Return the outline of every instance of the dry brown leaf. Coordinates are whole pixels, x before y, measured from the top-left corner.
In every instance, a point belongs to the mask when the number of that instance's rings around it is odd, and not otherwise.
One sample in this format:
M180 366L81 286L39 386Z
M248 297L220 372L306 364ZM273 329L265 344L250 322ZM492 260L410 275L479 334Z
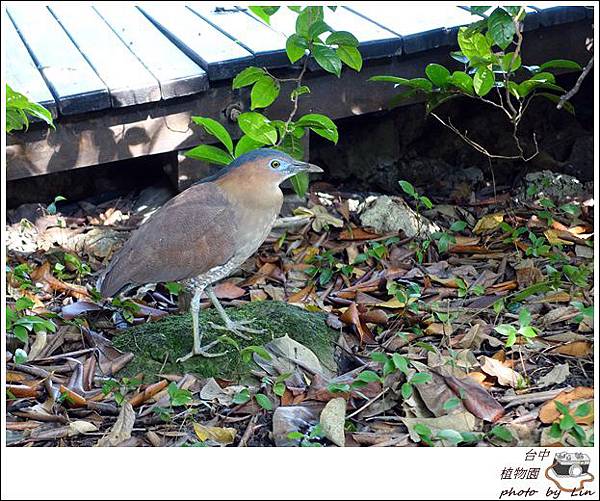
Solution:
M586 357L593 352L592 345L589 341L574 341L557 347L550 351L553 353L557 353L563 355L577 357Z
M359 312L356 303L351 303L346 309L340 318L342 322L348 325L353 325L359 335L361 343L373 343L375 340L372 334L364 322L360 318Z
M501 213L497 213L493 214L489 214L482 217L476 224L473 230L473 234L478 234L495 229L502 223L504 219L504 215Z
M497 378L498 382L501 386L508 386L515 388L522 385L523 379L521 375L503 363L496 359L484 356L482 361L481 370L486 373Z
M474 415L488 422L494 422L504 415L504 409L502 405L488 393L488 391L471 377L459 378L449 375L443 376L446 383L455 393L460 398L465 408Z
M53 276L50 267L50 263L47 261L31 273L31 277L34 282L38 282L45 283L44 288L46 290L60 292L65 292L78 299L90 299L89 293L85 287L79 285L71 284L62 281Z
M214 288L214 292L217 298L222 299L236 299L246 294L246 290L238 286L234 283L230 281L218 283Z
M541 408L539 414L539 419L546 424L551 424L559 418L561 414L556 407L555 400L565 405L569 405L573 402L583 401L587 401L594 398L594 389L587 387L576 387L575 389L563 392L553 399L545 403ZM586 419L589 420L589 416L585 416L581 418L574 416L576 420L584 420L583 423L587 423ZM592 407L592 422L593 420L593 404Z
M129 402L125 401L122 406L120 413L115 423L108 434L101 438L96 445L99 447L106 447L117 446L122 442L131 438L131 435L136 417L135 412Z
M194 430L198 438L201 442L205 442L207 440L211 440L219 443L223 445L228 445L234 442L237 431L235 428L226 428L205 426L198 423L193 423Z

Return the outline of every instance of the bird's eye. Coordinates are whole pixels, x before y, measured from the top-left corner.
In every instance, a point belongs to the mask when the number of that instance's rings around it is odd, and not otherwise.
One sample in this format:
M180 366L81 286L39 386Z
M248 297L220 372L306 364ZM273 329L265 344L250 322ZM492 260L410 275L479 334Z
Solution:
M274 169L275 169L279 168L281 164L280 163L278 160L272 160L270 164L270 166Z

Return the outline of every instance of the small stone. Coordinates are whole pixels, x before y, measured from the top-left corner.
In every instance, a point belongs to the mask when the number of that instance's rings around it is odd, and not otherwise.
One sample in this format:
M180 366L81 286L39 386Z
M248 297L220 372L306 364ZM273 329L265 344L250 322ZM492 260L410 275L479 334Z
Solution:
M327 403L320 416L320 425L326 437L339 447L345 447L345 434L344 429L346 409L346 400L340 397L331 400Z

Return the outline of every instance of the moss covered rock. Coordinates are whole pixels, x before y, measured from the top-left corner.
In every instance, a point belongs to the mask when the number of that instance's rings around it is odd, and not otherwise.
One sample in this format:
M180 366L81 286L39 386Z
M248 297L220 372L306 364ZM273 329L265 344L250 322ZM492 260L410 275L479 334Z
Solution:
M255 364L247 365L242 359L237 348L225 340L213 347L210 351L228 351L225 355L217 358L193 357L182 363L176 363L177 359L191 351L193 340L191 314L173 315L161 320L137 326L119 333L113 340L115 347L121 350L134 352L136 358L122 371L122 375L144 373L148 379L154 379L158 373L178 373L187 372L196 374L202 377L216 377L238 380L249 374L250 368L256 368ZM239 350L251 345L261 346L276 338L287 335L313 351L325 367L335 371L335 364L333 354L337 332L327 326L324 313L306 311L298 307L277 301L262 301L249 303L240 307L227 308L228 315L234 320L255 320L251 327L266 330L262 334L251 334L252 340L245 340L225 331L212 328L209 323L223 324L214 307L200 312L200 327L203 333L203 345L225 334L234 340L239 346Z

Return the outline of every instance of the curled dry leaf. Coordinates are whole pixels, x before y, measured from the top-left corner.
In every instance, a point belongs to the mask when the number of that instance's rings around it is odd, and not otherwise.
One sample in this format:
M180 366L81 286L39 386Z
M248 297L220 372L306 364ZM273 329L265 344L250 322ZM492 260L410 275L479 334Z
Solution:
M373 343L375 340L372 334L366 325L366 323L361 320L358 309L356 303L351 303L344 312L340 318L342 322L348 325L353 325L360 338L361 343Z
M135 412L132 406L129 402L125 401L122 406L117 420L107 435L101 438L96 445L99 447L112 447L117 446L122 442L131 438L131 435L136 417Z
M50 267L50 263L47 261L31 273L31 277L34 282L39 282L44 283L44 289L51 291L68 293L70 295L78 299L89 299L90 297L89 293L85 287L79 285L71 284L62 281L53 276Z
M497 378L498 382L501 386L508 386L515 388L521 385L523 380L522 376L499 360L484 356L482 361L481 370L486 373Z
M472 232L476 234L479 234L496 229L504 220L504 215L501 213L496 213L494 214L489 214L482 217L476 224Z
M443 377L446 383L461 400L465 408L474 415L488 422L494 422L504 415L505 411L501 404L495 399L490 394L486 389L470 377L462 378L458 378L449 375Z
M234 442L237 432L236 428L226 428L205 426L198 423L193 423L194 430L198 439L202 442L209 440L216 442L223 445L228 445Z

